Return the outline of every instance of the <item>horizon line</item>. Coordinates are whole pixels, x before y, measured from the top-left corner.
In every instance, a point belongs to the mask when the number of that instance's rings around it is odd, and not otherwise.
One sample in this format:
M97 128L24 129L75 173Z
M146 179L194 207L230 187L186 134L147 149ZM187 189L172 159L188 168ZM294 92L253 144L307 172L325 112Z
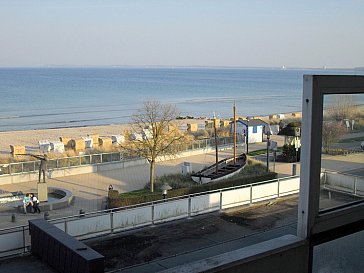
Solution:
M20 68L177 68L175 69L182 68L189 68L193 69L193 68L216 69L277 69L286 70L295 69L299 70L306 69L331 70L364 70L364 67L329 67L325 66L311 67L287 66L284 65L280 66L238 66L220 65L222 66L216 65L212 66L204 65L69 65L66 64L62 65L49 65L27 66L0 66L1 69L7 68L8 69L15 68L13 69Z

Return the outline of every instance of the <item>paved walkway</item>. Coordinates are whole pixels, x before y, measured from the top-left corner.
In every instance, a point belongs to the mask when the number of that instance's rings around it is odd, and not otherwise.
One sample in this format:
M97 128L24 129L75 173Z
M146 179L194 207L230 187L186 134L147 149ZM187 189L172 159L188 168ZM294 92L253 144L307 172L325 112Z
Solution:
M122 192L126 192L143 188L148 183L149 177L149 165L143 165L103 172L77 175L48 179L47 184L52 187L56 187L66 189L71 191L75 197L72 205L63 209L54 210L49 212L51 219L67 216L77 215L81 209L87 212L98 211L106 208L106 199L108 187L111 183L116 191ZM181 172L182 163L186 161L191 163L194 171L197 171L215 162L215 152L203 154L158 163L156 167L156 176ZM5 211L0 209L0 229L15 226L26 225L29 219L33 219L43 217L43 214L29 214L25 215L15 211ZM0 190L12 192L14 191L31 192L37 193L37 181L30 181L25 183L18 183L3 185L0 186ZM285 163L276 163L276 172L278 172L280 177L284 176L288 176L292 174L292 165ZM265 143L259 144L249 144L250 151L261 149L265 147ZM226 150L219 153L221 159L231 155L233 150ZM11 222L11 215L16 212L16 222ZM239 147L238 152L242 152L243 147Z

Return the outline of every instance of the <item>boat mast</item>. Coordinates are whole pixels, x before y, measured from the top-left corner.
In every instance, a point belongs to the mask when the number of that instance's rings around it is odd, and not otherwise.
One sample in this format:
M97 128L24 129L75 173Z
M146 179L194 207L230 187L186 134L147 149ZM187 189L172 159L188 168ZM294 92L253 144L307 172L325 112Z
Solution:
M233 110L234 114L234 128L233 132L234 146L234 152L233 156L234 162L234 166L236 163L236 108L235 99L234 102Z
M216 162L216 174L218 174L218 148L217 137L216 118L214 113L214 120L213 118L214 128L215 144L215 148L216 154L215 152Z

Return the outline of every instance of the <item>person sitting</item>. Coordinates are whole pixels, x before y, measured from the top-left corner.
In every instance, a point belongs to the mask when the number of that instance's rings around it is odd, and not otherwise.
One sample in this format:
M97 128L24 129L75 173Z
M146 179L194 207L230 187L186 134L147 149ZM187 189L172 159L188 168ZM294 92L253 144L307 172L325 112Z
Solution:
M39 201L37 197L33 194L32 193L32 198L31 200L33 204L33 213L38 212L38 214L41 212L39 206Z
M23 199L24 214L27 214L27 208L29 205L32 209L33 204L31 199L30 194L26 194Z

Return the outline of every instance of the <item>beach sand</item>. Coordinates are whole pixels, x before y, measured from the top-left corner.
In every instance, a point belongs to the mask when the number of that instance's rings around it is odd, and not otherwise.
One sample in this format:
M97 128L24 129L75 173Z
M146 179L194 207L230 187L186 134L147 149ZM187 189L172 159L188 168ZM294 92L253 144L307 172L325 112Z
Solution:
M10 145L19 145L24 146L28 149L30 148L31 150L39 148L38 141L42 140L59 141L59 137L68 137L74 139L78 139L82 137L93 134L97 134L101 137L110 137L113 135L122 134L126 130L128 130L129 126L128 124L116 124L112 125L91 126L49 129L29 130L17 131L0 132L0 154L5 155L10 153ZM185 125L188 123L204 123L204 120L193 120L185 119L178 121L180 125Z
M113 135L123 134L123 132L129 128L129 124L113 124L109 125L91 126L48 129L27 130L15 131L0 132L0 155L10 155L10 145L16 145L25 146L29 150L35 150L39 148L38 140L59 141L59 137L68 137L74 139L78 139L93 134L97 134L101 137L110 137ZM178 126L187 126L188 123L193 123L204 124L206 119L183 119L181 120L177 120ZM254 118L259 118L266 122L269 122L269 116L257 116ZM292 117L292 113L285 113L287 118Z

